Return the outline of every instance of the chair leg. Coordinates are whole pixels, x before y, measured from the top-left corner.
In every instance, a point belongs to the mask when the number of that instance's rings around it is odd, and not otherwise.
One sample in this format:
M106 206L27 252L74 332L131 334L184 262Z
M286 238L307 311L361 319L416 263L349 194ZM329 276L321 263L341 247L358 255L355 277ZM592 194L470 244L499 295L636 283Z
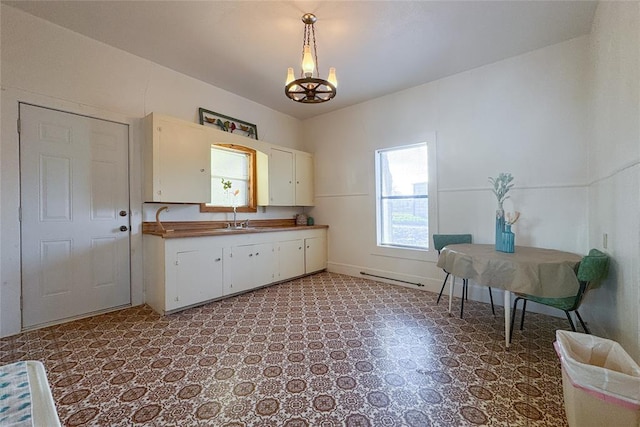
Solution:
M462 293L461 296L461 305L460 316L461 320L463 317L464 304L465 296L466 292L467 294L468 284L468 279L463 279Z
M523 328L524 320L525 317L527 300L525 299L523 299L523 306L521 320L520 329L522 332Z
M492 312L495 317L494 301L493 303L493 300L491 287L488 287L489 293L491 304Z
M514 300L514 304L511 316L510 333L509 338L509 342L510 344L513 336L513 329L517 307L518 301L522 299L523 298L518 297Z
M577 332L577 331L574 324L573 320L572 320L569 312L565 310L566 311L564 311L566 315L571 327L573 332Z
M590 330L588 328L584 322L581 316L577 310L575 310L575 312L586 334L591 334Z
M440 300L447 282L448 279L450 275L450 273L447 273L443 282L439 295L437 299L437 304L438 304Z

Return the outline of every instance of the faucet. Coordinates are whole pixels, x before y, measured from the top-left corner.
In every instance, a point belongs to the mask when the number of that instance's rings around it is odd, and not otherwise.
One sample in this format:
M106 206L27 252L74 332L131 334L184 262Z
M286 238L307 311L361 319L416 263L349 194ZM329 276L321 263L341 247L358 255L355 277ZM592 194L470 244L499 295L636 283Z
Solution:
M236 216L237 216L236 207L237 206L233 206L233 226L234 228L238 228Z
M163 206L159 208L156 213L156 223L161 232L163 232L163 233L167 231L162 224L159 218L160 217L160 213L165 210L169 211L169 207L167 206Z

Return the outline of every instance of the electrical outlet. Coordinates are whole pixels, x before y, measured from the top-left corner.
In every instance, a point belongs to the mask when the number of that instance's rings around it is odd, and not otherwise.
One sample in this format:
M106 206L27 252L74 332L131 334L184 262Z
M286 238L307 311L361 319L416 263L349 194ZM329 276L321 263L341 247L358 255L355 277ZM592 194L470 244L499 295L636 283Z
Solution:
M608 248L608 235L607 233L603 233L603 248L606 249Z

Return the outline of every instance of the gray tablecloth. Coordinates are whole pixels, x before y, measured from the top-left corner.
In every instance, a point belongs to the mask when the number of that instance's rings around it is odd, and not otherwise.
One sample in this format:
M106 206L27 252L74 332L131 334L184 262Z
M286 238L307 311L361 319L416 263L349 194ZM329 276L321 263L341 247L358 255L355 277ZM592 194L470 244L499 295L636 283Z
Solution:
M468 244L457 244L445 247L441 252L437 265L457 277L469 279L479 284L496 288L543 297L555 298L575 295L579 287L575 271L582 257L576 254L549 249L516 246L515 253L510 254L496 251L494 245Z

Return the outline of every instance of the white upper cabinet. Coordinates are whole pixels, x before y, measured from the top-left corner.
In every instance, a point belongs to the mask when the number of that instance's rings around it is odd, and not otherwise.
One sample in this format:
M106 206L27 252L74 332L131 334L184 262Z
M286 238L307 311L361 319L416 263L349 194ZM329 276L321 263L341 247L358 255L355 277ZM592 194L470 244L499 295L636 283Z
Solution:
M272 148L269 160L269 205L278 206L313 206L314 202L313 183L313 156L309 153L290 150L282 148Z
M295 202L296 206L314 206L314 182L313 157L310 153L296 152L295 155Z
M145 120L146 135L144 159L145 159L144 202L165 202L204 203L210 200L211 175L210 170L210 145L205 128L199 125L163 117L158 117L151 113Z
M311 154L252 139L206 126L167 116L151 113L145 118L144 175L144 202L187 203L211 203L211 146L217 144L242 146L256 150L257 206L314 206L313 184L313 158Z
M290 151L286 151L279 149L272 148L269 160L269 205L274 206L295 206L295 191L293 182L294 178L294 153Z

